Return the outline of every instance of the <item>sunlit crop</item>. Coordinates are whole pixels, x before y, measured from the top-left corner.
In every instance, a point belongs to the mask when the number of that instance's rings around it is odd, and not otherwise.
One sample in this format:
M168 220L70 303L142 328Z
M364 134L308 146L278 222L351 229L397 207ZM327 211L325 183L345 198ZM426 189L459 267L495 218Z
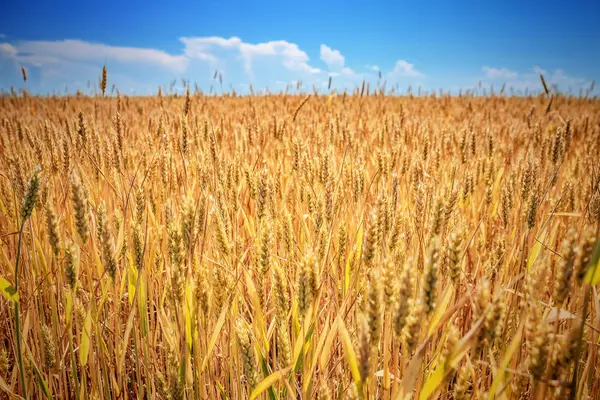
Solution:
M600 103L594 99L547 93L528 97L462 95L392 96L359 88L353 93L247 95L161 94L151 97L108 96L105 74L100 95L47 98L18 94L0 97L0 385L4 398L189 399L245 398L292 399L387 399L600 398L600 300L595 286L600 280Z

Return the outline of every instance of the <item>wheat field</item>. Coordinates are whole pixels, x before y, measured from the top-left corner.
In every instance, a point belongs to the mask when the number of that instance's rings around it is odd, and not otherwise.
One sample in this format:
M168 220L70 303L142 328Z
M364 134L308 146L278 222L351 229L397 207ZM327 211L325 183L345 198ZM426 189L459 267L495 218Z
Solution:
M46 98L16 93L0 97L0 291L0 398L113 399L493 399L600 398L600 302L596 285L600 280L600 101L547 92L527 97L460 95L391 96L358 88L353 93L333 94L208 95L198 92L137 97L104 95L105 79L102 94Z

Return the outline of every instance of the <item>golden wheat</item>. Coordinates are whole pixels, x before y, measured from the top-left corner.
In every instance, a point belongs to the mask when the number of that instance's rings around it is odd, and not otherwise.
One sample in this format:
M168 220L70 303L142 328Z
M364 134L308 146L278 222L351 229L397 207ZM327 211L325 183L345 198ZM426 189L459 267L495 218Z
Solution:
M321 95L209 96L187 89L185 97L162 93L147 99L105 94L107 73L104 67L100 83L101 95L45 98L12 95L0 97L0 241L0 388L8 397L193 399L220 398L363 398L376 399L433 398L600 398L598 284L600 277L598 233L600 226L600 103L595 99L568 97L553 93L535 97L419 96L391 97L362 84L353 95Z

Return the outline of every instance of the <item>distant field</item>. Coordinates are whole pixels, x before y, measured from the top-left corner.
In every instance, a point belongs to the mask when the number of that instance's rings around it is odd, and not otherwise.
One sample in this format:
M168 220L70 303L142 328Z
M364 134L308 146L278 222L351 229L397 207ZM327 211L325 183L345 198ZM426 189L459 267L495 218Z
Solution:
M353 95L184 96L39 98L19 95L0 97L0 376L1 398L53 396L58 399L243 399L364 399L493 399L600 398L600 300L596 289L600 279L600 100L545 94L534 97L394 97L357 92Z

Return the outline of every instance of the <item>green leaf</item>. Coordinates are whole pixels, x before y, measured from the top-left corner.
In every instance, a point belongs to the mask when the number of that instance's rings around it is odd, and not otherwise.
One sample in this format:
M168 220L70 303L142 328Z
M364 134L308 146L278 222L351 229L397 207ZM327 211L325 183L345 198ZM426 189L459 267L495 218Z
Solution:
M508 348L505 353L499 366L499 371L495 376L490 389L489 393L493 396L504 386L504 382L508 373L505 371L513 357L521 347L523 334L523 326L520 326L516 334L513 338Z
M19 301L19 296L14 286L7 280L4 277L0 276L0 291L4 297L6 297L7 300L17 302Z
M253 390L250 396L250 400L254 400L255 399L266 390L269 389L269 398L272 400L277 400L278 398L272 386L277 382L286 376L289 371L292 367L288 367L268 375L268 371L268 367L264 359L261 354L261 363L264 376L267 375Z
M185 325L185 337L188 348L191 352L192 348L192 296L191 283L187 281L185 289L184 307Z
M47 399L52 400L53 398L49 388L40 371L36 363L30 350L28 348L28 355L29 361L37 378L40 389Z
M132 257L131 256L127 258L129 258L127 280L128 286L128 296L129 304L132 305L133 300L135 296L136 286L138 276L138 272L136 267L134 266Z
M313 332L315 327L314 323L311 323L303 342L301 337L298 338L295 345L294 353L296 361L295 364L294 369L296 372L300 371L303 364L303 357L304 353L302 350L304 345L305 345L311 340Z
M431 335L437 328L442 317L445 312L450 301L453 293L450 285L447 285L442 296L442 300L438 304L431 320L430 325L428 332L428 335Z
M357 233L355 247L355 260L360 260L362 253L362 244L364 232L362 223ZM352 256L348 256L345 267L344 290L344 295L346 295L348 291L350 282L350 269L352 258Z
M597 240L591 257L587 269L588 269L584 279L588 284L593 285L600 283L600 239Z
M215 345L226 318L227 312L229 311L230 301L231 296L229 296L222 309L219 317L216 323L210 339L209 344L207 348L206 354L201 367L201 372L204 371L207 365L213 349Z
M140 321L141 337L145 338L147 335L149 329L148 324L147 311L146 307L147 301L147 289L145 279L142 273L140 277L140 286L137 297L138 301L138 309L140 316Z
M542 249L542 243L543 243L546 232L545 228L539 235L539 239L535 241L535 244L534 244L527 260L527 270L530 271L532 266L540 253Z
M72 316L73 304L73 292L69 289L67 292L67 300L65 310L65 315L66 323L67 327L70 326Z
M444 378L448 372L446 367L446 363L442 362L436 369L433 374L428 377L422 388L419 398L420 400L424 400L429 398L435 391L442 382Z
M84 323L84 326L81 335L81 342L79 350L79 356L80 364L82 367L86 365L88 360L90 344L91 340L91 321L92 323L91 314L91 310L88 310Z
M228 396L227 396L223 387L221 383L220 382L216 382L217 386L218 389L221 394L221 398L224 400L229 400Z
M350 336L345 326L344 322L340 319L339 321L338 330L343 345L346 358L351 373L355 383L357 387L361 387L361 379L359 370L358 365L357 357L351 342Z
M319 360L319 367L324 371L330 359L333 346L333 342L338 331L339 320L342 318L339 314L334 321L328 334L323 347L320 353Z

